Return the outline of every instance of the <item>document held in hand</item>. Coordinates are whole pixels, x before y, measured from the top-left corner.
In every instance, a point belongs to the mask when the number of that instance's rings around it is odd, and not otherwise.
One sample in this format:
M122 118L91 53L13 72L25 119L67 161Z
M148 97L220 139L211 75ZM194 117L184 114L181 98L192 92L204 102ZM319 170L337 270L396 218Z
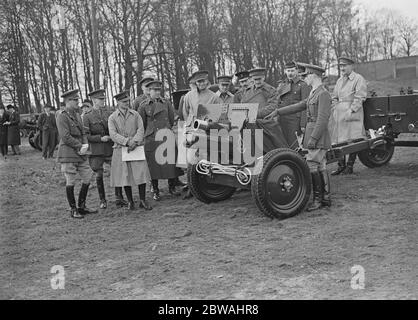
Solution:
M146 159L145 157L144 146L138 146L132 151L128 152L128 147L122 147L122 161L125 162L138 161L142 161Z

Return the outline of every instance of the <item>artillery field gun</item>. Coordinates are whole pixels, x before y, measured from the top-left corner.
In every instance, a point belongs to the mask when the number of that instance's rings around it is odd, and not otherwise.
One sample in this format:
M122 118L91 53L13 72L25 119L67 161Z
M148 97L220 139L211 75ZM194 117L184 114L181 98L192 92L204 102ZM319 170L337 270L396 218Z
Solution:
M237 188L251 190L254 201L261 212L272 218L285 219L294 216L303 211L310 197L312 188L309 170L304 156L307 152L300 147L294 150L280 144L267 150L257 139L257 131L260 127L256 117L258 104L231 104L227 105L200 105L193 131L188 133L187 151L195 156L193 163L189 165L187 174L189 187L194 196L199 200L206 203L224 201L232 196ZM418 132L418 95L404 95L400 96L372 97L364 102L365 126L369 138L332 146L327 153L328 163L337 162L342 156L359 151L359 159L366 167L373 168L383 166L391 160L396 146L409 147L418 147L418 138L412 141L403 141L399 139L400 134ZM255 158L250 156L258 153L260 156ZM280 127L277 135L281 134Z

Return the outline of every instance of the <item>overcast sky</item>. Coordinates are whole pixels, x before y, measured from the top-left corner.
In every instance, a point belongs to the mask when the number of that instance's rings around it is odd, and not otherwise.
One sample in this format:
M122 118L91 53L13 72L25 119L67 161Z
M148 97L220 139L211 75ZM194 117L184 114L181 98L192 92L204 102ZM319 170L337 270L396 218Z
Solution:
M418 20L418 0L353 0L357 3L362 4L367 8L381 8L386 7L386 8L398 10L401 14L409 16Z

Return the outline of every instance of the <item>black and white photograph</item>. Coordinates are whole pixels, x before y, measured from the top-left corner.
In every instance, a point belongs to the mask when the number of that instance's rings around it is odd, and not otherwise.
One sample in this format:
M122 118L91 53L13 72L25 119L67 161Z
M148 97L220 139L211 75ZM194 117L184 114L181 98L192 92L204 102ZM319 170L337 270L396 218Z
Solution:
M418 300L418 0L14 0L0 0L0 300L119 300L150 301L148 319L193 318L217 316L237 318L266 318L263 303L299 300Z

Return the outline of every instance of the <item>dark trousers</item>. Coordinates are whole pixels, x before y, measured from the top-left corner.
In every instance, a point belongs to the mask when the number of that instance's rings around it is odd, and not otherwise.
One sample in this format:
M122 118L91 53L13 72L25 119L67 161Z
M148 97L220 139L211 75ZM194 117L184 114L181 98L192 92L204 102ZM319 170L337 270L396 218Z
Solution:
M1 146L0 144L0 149L2 156L3 156L7 155L8 151L8 145L6 144L2 144Z
M42 133L42 149L43 157L46 158L50 157L51 159L53 156L54 150L56 146L56 135L57 135L55 130L43 130Z

